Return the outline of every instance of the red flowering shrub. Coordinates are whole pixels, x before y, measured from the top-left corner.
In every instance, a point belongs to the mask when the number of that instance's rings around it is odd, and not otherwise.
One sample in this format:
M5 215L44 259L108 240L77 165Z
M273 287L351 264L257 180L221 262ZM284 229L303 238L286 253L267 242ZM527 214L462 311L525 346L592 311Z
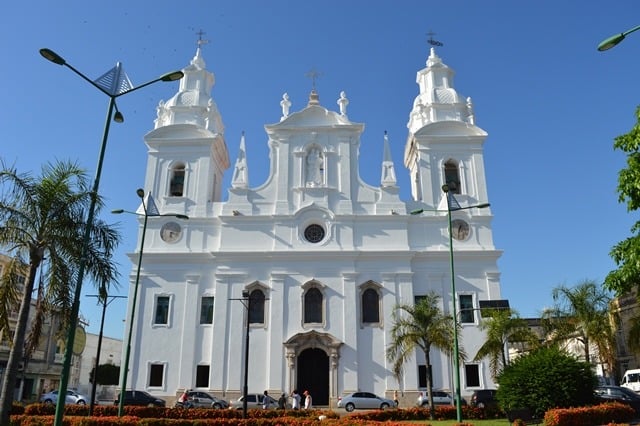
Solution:
M607 403L598 405L574 408L551 409L546 412L544 418L544 422L545 426L593 426L605 424L612 422L627 423L634 418L635 412L631 407L617 402Z

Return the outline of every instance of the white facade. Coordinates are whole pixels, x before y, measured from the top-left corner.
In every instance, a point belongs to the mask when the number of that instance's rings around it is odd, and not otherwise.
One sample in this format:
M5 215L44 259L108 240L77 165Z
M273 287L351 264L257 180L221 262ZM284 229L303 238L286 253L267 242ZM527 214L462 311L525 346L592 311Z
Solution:
M86 345L80 357L78 357L78 362L80 366L79 380L77 390L87 396L91 396L92 386L90 382L90 376L95 364L99 338L99 334L86 333ZM109 337L103 335L100 347L100 353L99 364L110 364L118 366L122 366L121 360L123 344L122 346L122 340ZM111 392L112 386L106 386L98 385L96 392L96 399L106 399L115 400L115 393Z
M420 91L410 110L404 162L412 178L412 200L401 200L386 135L378 147L384 152L380 182L373 186L360 180L358 158L364 124L351 121L347 114L348 99L343 91L337 99L338 111L323 108L314 89L305 108L291 113L288 95L283 95L281 121L265 126L269 149L270 172L266 181L252 187L246 157L251 155L242 136L227 201L222 202L222 175L230 167L221 117L210 93L215 79L197 50L174 97L159 105L155 129L144 137L149 150L145 187L152 195L159 212L189 215L189 221L168 217L149 218L134 327L128 388L143 389L159 396L174 396L181 387L198 388L228 398L242 394L247 310L241 300L245 291L258 298L250 312L249 391L275 393L309 389L316 405L325 405L343 393L358 390L390 395L396 388L409 393L420 390L420 371L424 372L424 356L418 353L398 384L384 353L390 338L392 310L397 303L412 303L414 298L434 290L442 295L443 311L450 313L452 306L447 205L441 188L445 181L455 183L456 199L462 207L488 202L482 147L487 133L475 125L471 101L460 96L453 87L453 73L431 49L426 68L416 73ZM479 308L479 301L501 299L497 261L501 253L493 245L490 209L471 208L453 212L457 309ZM495 387L486 362L465 362L460 373L463 397L478 388ZM483 340L477 311L469 310L462 318L461 344L472 359ZM453 389L451 360L434 348L431 355L435 388ZM419 216L408 213L415 209L433 210ZM132 284L128 301L134 300Z

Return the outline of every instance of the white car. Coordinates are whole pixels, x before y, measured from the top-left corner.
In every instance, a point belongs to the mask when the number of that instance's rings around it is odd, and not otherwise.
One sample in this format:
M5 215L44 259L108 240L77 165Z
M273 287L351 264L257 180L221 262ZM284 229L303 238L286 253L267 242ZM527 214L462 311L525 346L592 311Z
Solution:
M89 398L72 390L67 390L67 394L65 400L65 404L73 404L86 405ZM58 396L58 389L47 393L42 394L39 400L41 403L50 404L57 404Z
M396 406L395 402L392 400L380 397L370 392L357 392L338 398L337 406L340 408L344 408L347 412L351 412L355 409L380 409L384 410Z
M255 408L263 409L264 394L247 394L247 409L257 409ZM229 406L230 409L235 409L239 410L243 409L244 397L242 396L236 400L231 402ZM278 403L275 399L270 396L266 396L269 398L269 409L278 409Z
M454 405L454 399L449 392L437 390L433 390L432 393L433 401L434 405ZM425 392L421 392L417 400L417 406L427 406L429 403L426 390ZM462 405L466 405L466 401L462 398L461 399Z

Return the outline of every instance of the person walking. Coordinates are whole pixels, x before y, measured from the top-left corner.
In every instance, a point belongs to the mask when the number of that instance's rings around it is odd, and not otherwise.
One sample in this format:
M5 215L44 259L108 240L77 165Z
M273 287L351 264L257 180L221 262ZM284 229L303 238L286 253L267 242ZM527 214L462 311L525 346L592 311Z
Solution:
M283 392L278 400L278 408L284 410L286 409L286 396Z
M305 402L304 406L305 410L309 410L312 409L312 398L308 390L305 390L303 394L305 397Z
M292 409L295 410L299 410L300 408L301 398L299 394L297 389L294 389L291 396L292 400Z
M266 389L263 394L263 409L269 409L270 403L270 398L268 395L268 393Z
M397 409L399 406L398 391L396 390L394 390L393 399L394 402Z

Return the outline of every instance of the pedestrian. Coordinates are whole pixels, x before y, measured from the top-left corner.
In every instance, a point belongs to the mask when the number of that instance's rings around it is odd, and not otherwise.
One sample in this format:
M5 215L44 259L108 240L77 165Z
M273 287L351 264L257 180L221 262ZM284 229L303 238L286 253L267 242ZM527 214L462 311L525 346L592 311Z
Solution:
M393 399L394 402L396 407L399 407L398 392L397 390L394 390Z
M305 402L304 406L305 410L309 410L312 409L312 398L308 390L305 390L303 394L305 397Z
M295 410L299 410L300 408L301 398L299 394L297 389L294 389L291 396L292 398L292 409Z
M283 392L278 400L278 408L284 410L286 409L286 396Z
M270 404L270 398L268 395L268 393L266 389L263 394L263 409L268 409Z

